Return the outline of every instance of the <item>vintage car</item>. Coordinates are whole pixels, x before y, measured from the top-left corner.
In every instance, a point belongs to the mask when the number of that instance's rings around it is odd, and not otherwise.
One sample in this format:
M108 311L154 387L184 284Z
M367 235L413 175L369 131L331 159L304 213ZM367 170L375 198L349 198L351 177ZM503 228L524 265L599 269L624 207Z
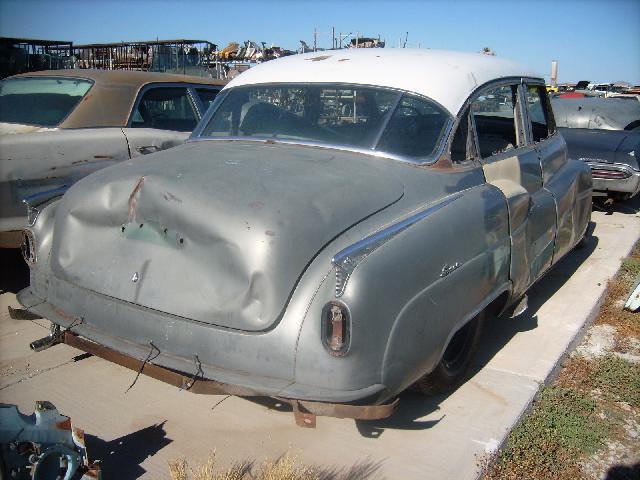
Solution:
M524 308L527 289L584 237L591 213L591 175L586 163L568 159L563 138L556 132L543 78L516 64L497 57L432 50L357 49L298 55L268 62L241 74L222 91L186 144L94 173L72 186L60 200L31 207L32 226L27 230L24 255L31 268L31 285L17 295L25 310L53 321L53 334L33 344L38 350L62 341L179 386L201 392L278 397L291 403L301 424L313 424L315 414L360 418L382 418L391 414L397 394L413 384L426 393L454 388L463 381L484 319Z
M0 227L0 247L19 247L21 240L20 230L26 226L26 209L22 202L26 197L56 188L66 188L89 173L121 161L181 144L185 141L225 82L197 77L133 71L57 70L27 73L7 78L0 83Z
M635 196L640 190L640 166L637 159L640 154L640 103L631 98L608 98L587 97L583 98L559 98L551 100L558 128L567 143L569 157L587 162L592 171L594 196L607 196L613 200L623 200Z

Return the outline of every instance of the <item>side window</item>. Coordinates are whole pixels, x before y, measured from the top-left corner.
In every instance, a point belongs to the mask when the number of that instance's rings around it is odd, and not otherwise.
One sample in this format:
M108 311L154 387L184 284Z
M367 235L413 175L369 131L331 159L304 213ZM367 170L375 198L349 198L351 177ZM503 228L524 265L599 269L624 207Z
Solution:
M196 88L196 92L198 96L206 110L213 102L215 98L219 92L219 89L200 88Z
M493 155L517 148L522 137L517 110L517 85L508 85L494 88L485 92L476 99L471 105L471 115L475 128L480 155L483 159Z
M541 86L528 86L526 90L526 99L529 118L531 122L532 133L534 142L539 142L554 133L555 127L548 98L545 88Z
M152 128L185 132L192 131L197 123L197 115L185 87L158 87L148 89L144 93L132 115L131 126L139 128Z
M469 120L470 108L467 108L462 115L451 144L451 161L456 164L461 164L474 158L473 136L470 135L469 124Z
M448 117L439 107L429 101L408 95L404 95L393 114L382 137L376 149L391 153L414 157L425 157L432 153L437 145Z

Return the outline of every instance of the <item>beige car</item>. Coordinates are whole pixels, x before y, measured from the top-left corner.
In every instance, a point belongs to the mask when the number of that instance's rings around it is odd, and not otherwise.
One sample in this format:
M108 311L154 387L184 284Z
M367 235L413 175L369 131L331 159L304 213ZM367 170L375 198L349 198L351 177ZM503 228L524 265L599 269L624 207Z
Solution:
M65 189L79 179L97 170L124 160L172 147L185 141L226 81L182 75L129 71L83 70L59 70L28 73L6 78L0 84L0 247L18 247L21 240L20 231L27 226L26 209L22 201L28 197L60 188Z

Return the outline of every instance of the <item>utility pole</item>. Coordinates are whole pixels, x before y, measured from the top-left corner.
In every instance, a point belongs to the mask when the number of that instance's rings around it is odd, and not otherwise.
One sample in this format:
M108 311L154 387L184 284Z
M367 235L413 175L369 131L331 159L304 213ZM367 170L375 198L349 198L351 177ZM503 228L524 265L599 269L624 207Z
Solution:
M332 27L332 49L335 49L336 47L335 31L335 27Z
M313 44L313 51L316 52L317 50L317 32L316 28L314 28L313 39L314 37Z

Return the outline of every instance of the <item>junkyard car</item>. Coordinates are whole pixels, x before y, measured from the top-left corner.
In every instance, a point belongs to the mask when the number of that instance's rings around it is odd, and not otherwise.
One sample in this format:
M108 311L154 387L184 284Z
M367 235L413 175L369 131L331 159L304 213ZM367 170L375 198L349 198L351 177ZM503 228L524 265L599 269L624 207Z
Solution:
M87 174L126 159L175 146L185 141L224 82L197 77L141 72L85 70L58 70L21 74L3 80L0 84L0 225L0 246L19 246L21 235L19 231L26 226L26 210L21 201L31 195L57 187L65 188Z
M301 403L308 412L365 418L388 415L390 411L364 408L385 403L414 382L426 392L452 388L463 380L483 319L520 303L528 288L582 239L591 215L591 176L585 162L568 160L564 140L556 133L543 78L514 63L487 55L421 50L355 50L296 55L253 67L226 86L185 145L97 172L74 185L60 200L36 209L37 219L28 231L25 255L31 267L31 285L18 295L25 308L71 330L49 342L83 337L109 358L125 356L168 369L197 381L215 380L220 391L245 395L270 395Z
M635 196L640 190L640 166L637 159L640 154L640 103L631 98L608 98L586 97L584 98L561 98L552 100L557 125L566 142L570 158L580 159L589 165L592 171L594 195L606 195L614 199L626 199Z

